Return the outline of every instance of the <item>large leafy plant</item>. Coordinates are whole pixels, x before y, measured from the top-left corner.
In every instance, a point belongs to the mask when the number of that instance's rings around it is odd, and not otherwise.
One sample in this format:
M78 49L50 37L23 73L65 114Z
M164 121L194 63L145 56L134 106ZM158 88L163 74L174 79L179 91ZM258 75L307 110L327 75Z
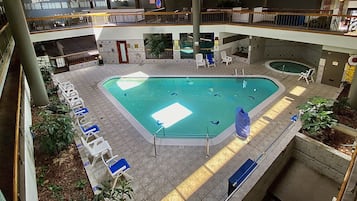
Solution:
M111 185L110 186L110 181L107 181L103 182L100 188L101 192L95 196L94 201L107 200L124 201L128 199L132 199L133 192L133 188L131 186L131 182L123 177L119 177L121 178L116 178L118 179L117 184L113 189Z
M297 107L299 108L301 114L300 118L302 122L302 128L307 131L310 135L316 135L321 134L321 131L326 128L330 128L335 125L336 125L337 121L337 120L333 118L333 110L334 100L324 98L320 97L312 97L305 103Z
M32 126L31 129L35 134L35 136L39 138L40 146L40 150L48 154L57 154L61 151L68 147L73 141L74 131L72 120L68 113L62 113L63 109L59 114L47 109L40 112L39 115L42 121L39 121Z
M69 114L70 110L68 106L60 101L57 92L57 87L53 85L52 72L52 67L42 67L41 70L42 76L45 83L49 98L50 102L46 107L37 108L39 111L36 116L36 121L31 128L31 130L35 135L39 142L40 146L40 150L48 154L57 154L61 151L65 149L73 142L74 132L74 128L72 123L72 119Z

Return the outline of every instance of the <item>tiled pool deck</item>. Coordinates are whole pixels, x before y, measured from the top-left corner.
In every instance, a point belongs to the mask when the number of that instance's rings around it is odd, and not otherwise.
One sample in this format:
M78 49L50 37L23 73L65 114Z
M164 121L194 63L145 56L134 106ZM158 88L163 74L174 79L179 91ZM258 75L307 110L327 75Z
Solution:
M94 122L100 126L101 130L100 135L108 140L113 150L113 154L126 158L132 167L128 172L133 178L134 199L139 201L178 200L223 200L227 197L228 179L248 158L255 159L281 134L290 122L290 117L297 112L297 106L313 96L320 96L328 98L336 98L340 89L316 83L308 84L303 80L297 81L298 77L279 73L267 69L262 62L251 65L236 62L228 66L221 64L214 68L197 68L193 62L182 64L131 64L94 66L55 75L59 81L72 81L90 111L90 115ZM146 141L140 134L104 95L98 87L98 83L111 76L127 74L140 71L150 75L195 75L199 74L210 75L232 75L237 68L239 73L243 67L246 75L264 75L274 78L282 83L285 87L285 92L274 101L251 118L252 126L251 130L254 134L246 142L236 138L233 134L218 145L210 146L209 152L210 156L206 158L206 148L202 146L160 146L159 141L157 149L158 156L154 158L154 149L153 144ZM99 160L94 166L89 165L85 166L90 180L94 186L109 177L103 163ZM259 119L265 119L266 124L262 127ZM84 154L84 147L79 147L80 153Z

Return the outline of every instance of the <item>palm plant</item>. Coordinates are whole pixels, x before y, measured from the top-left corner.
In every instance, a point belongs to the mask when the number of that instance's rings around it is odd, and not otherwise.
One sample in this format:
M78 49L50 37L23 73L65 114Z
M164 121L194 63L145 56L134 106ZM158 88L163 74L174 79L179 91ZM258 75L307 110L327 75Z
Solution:
M160 58L160 56L164 51L165 53L165 48L166 48L168 44L166 40L166 38L164 34L151 34L147 40L145 45L146 45L149 50L150 48L150 53L154 56Z

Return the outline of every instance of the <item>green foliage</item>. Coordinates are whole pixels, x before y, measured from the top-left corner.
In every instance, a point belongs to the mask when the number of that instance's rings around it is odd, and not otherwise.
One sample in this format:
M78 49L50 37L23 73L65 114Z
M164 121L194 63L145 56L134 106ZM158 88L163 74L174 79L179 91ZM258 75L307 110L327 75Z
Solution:
M74 131L72 121L68 113L62 114L58 114L53 112L49 110L45 110L39 113L42 120L38 122L31 127L32 132L34 132L39 139L40 143L40 149L48 154L57 154L61 151L68 147L73 141Z
M349 100L348 97L342 97L342 98L334 103L334 107L335 111L350 110L351 108L351 106L349 102L347 101Z
M66 114L70 112L70 110L69 106L61 102L58 98L59 97L54 97L56 98L52 98L50 103L46 107L46 109L50 111L55 114Z
M44 167L39 167L39 172L40 172L37 177L37 182L39 185L43 187L45 184L45 177L46 173L48 170L48 166L42 166Z
M61 188L63 187L54 184L50 184L48 187L48 189L52 192L52 196L58 200L63 200L63 195L61 193L63 189Z
M83 179L79 179L81 180L76 181L75 188L80 190L84 189L87 183L87 180Z
M319 134L321 130L326 128L330 128L337 123L337 120L333 118L332 113L333 115L333 109L334 101L332 100L320 97L315 97L311 98L305 103L299 106L298 107L301 113L300 119L301 119L303 126L302 128L306 130L309 134L314 135Z
M119 201L124 201L128 199L132 199L133 189L131 186L131 182L122 177L121 177L119 178L118 179L117 184L113 190L110 182L111 181L107 181L102 183L102 187L100 188L101 192L102 193L98 194L94 197L94 201L100 201L105 199L103 198L109 198L110 200Z
M40 70L42 75L43 81L44 81L46 85L52 83L53 79L52 81L53 68L51 67L42 67Z
M53 84L52 73L53 75L53 67L49 67L51 66L47 67L43 67L39 70L41 70L42 77L46 87L46 89L48 96L52 96L57 95L58 87Z
M145 44L147 48L149 48L151 52L151 54L155 56L156 57L160 58L160 54L164 52L165 52L165 48L166 48L168 44L167 39L164 34L151 34L148 40L145 40L146 44Z
M132 198L133 191L133 187L132 189L131 185L130 181L129 181L125 179L119 179L118 181L119 185L115 190L119 196L121 198L118 200L123 201L125 201L127 197L130 199Z
M49 96L50 104L43 108L38 108L40 109L39 116L39 121L35 122L31 128L31 130L36 136L39 140L40 144L40 150L48 154L57 154L61 151L68 147L73 141L74 131L72 120L69 114L70 110L68 106L61 102L60 101L57 94L57 87L53 85L52 72L52 67L42 67L41 70L42 76L46 86L47 91Z

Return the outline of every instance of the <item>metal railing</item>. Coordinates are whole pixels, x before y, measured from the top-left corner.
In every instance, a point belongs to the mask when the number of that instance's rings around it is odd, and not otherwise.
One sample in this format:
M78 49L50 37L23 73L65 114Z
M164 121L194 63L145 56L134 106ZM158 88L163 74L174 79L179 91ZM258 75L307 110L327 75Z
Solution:
M304 30L310 30L326 32L345 32L357 30L357 16L345 15L334 15L327 13L315 13L273 12L267 11L259 12L255 12L248 10L242 10L238 11L233 10L229 11L221 11L201 12L201 24L238 24L253 26L278 27L283 27ZM113 12L109 13L81 13L68 15L33 18L27 18L30 32L64 29L68 29L98 26L117 26L140 25L184 24L192 24L191 19L191 12Z

